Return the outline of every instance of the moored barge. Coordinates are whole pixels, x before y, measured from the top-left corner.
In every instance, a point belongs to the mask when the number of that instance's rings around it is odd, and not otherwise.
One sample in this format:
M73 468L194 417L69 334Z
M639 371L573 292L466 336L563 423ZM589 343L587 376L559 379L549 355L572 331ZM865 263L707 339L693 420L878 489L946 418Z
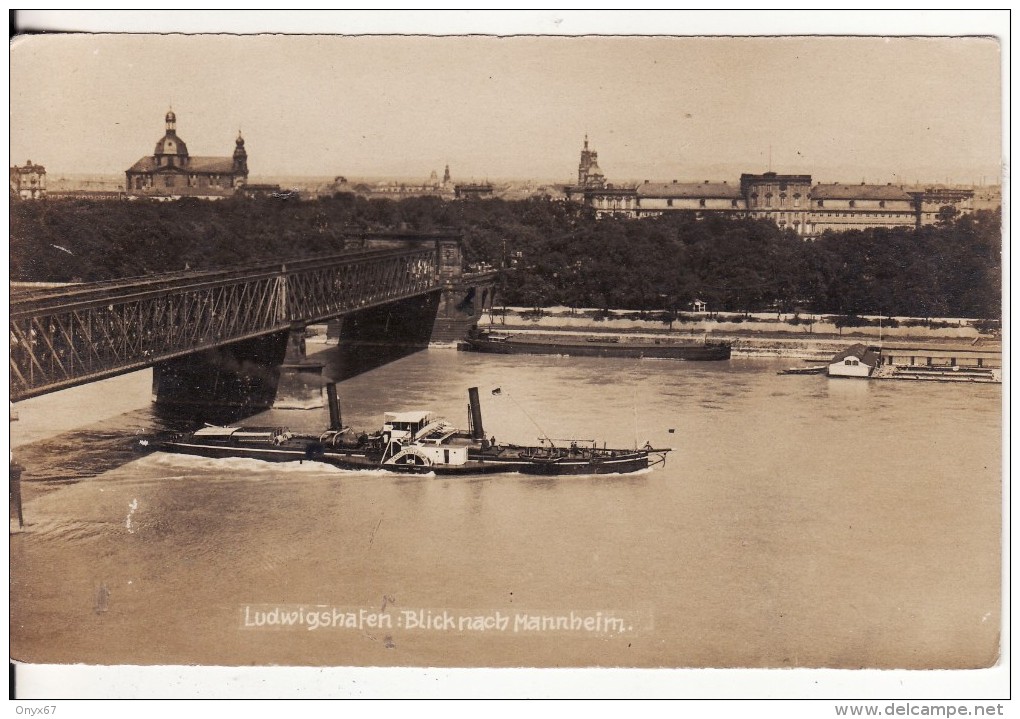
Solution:
M732 347L730 342L708 340L696 341L667 337L657 338L604 335L583 336L551 333L507 333L479 330L468 336L460 346L463 350L499 354L547 354L590 357L612 357L666 359L693 361L717 361L730 359Z

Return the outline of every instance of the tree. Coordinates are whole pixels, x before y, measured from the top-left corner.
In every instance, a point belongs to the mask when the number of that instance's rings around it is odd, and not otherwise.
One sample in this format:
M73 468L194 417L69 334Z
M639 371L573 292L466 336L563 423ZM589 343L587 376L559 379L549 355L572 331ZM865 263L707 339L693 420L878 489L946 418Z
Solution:
M714 308L750 312L770 307L787 311L805 302L814 312L847 315L873 313L1001 318L1001 213L984 211L940 218L939 223L921 228L869 229L827 234L808 242L768 221L684 212L639 219L596 219L591 208L543 199L444 202L434 197L389 200L340 195L309 201L233 198L217 202L190 200L175 202L12 201L10 205L10 274L15 281L104 280L191 268L195 270L342 251L350 231L448 229L463 235L465 261L501 267L505 258L518 263L503 297L511 304L558 304L642 310L684 307L699 298Z
M954 205L945 205L940 208L937 217L937 224L942 225L946 225L952 222L959 217L960 212Z

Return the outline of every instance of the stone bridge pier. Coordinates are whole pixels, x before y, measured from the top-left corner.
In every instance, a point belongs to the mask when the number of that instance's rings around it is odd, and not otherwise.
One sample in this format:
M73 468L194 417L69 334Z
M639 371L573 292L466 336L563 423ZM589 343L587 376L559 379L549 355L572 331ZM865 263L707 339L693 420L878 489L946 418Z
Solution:
M472 271L464 271L461 249L458 245L449 249L440 267L440 277L442 284L442 293L439 308L433 328L431 342L439 344L449 344L465 338L471 329L475 327L483 311L492 308L498 272L495 268L485 268Z
M325 363L308 359L306 348L306 323L298 322L292 324L287 334L284 358L279 368L279 377L273 406L277 408L300 409L320 408L324 406L323 389L325 382L323 378L323 370Z
M154 364L153 373L152 400L160 407L190 410L204 417L213 417L219 414L238 416L270 408L275 401L282 368L286 359L292 331L285 331L224 345Z
M459 241L441 240L439 244L439 278L441 289L427 344L449 345L465 338L477 324L483 312L492 308L496 292L498 270L494 268L483 268L465 272L462 248ZM343 334L344 321L338 317L327 324L327 337L331 340L340 340ZM347 337L348 341L361 338L365 331L359 328L357 338Z

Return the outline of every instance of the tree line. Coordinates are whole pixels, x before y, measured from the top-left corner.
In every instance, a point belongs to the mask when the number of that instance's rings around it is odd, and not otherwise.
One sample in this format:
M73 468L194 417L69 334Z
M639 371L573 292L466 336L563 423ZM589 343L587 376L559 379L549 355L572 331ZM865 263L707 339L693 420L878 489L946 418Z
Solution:
M501 292L507 304L680 311L698 299L719 311L806 311L844 315L1001 317L1001 212L982 211L953 218L949 212L938 224L921 228L876 228L827 233L809 242L767 220L681 212L643 219L597 218L588 207L541 198L507 202L499 199L444 201L438 198L368 199L345 193L315 200L240 197L213 202L188 199L172 202L11 201L10 268L12 281L93 281L310 256L342 250L351 232L452 230L463 234L466 261L502 268Z

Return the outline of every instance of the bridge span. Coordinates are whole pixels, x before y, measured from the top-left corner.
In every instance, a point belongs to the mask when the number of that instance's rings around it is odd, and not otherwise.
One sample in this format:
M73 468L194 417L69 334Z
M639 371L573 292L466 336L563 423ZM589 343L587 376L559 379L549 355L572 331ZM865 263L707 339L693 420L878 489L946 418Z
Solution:
M16 401L150 366L166 367L218 348L242 347L268 337L281 338L280 348L293 347L308 324L345 316L370 318L382 308L433 296L426 308L434 322L441 292L462 276L460 236L453 235L388 236L388 240L337 254L285 262L247 265L218 270L175 273L158 276L12 292L10 314L10 399ZM280 356L269 363L280 364Z

